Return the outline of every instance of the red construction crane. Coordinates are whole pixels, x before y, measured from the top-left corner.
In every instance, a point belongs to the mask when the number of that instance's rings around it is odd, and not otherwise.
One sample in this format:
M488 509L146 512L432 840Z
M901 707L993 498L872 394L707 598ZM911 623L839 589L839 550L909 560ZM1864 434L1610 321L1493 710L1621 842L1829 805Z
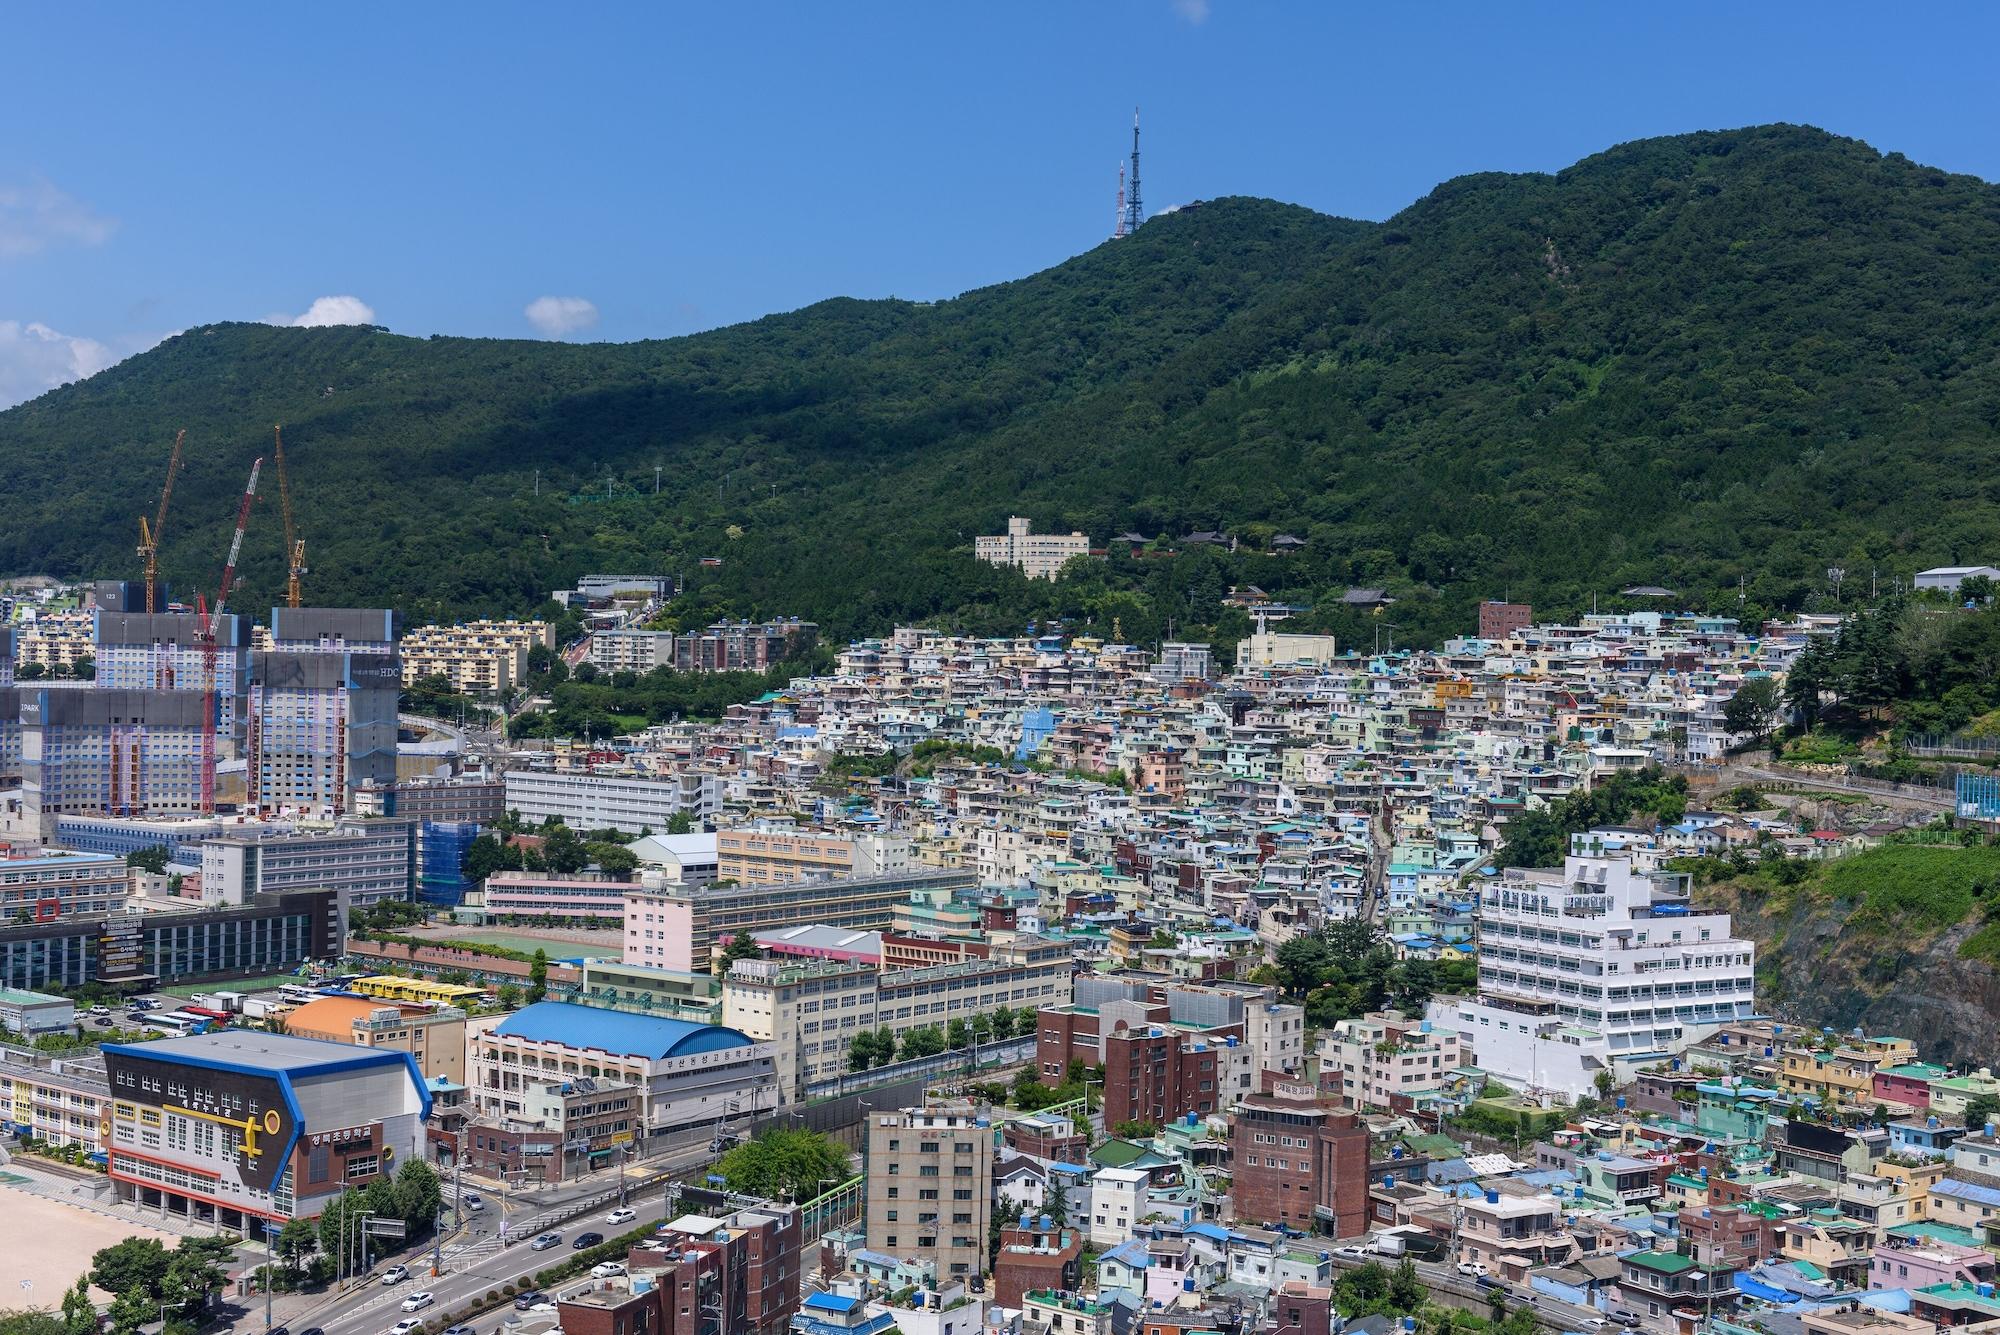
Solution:
M200 779L201 791L200 812L205 815L213 813L215 780L216 680L219 651L219 629L229 593L235 579L235 571L263 460L260 456L254 462L241 500L235 529L213 607L209 608L201 596L197 595L197 636L200 647L203 700Z

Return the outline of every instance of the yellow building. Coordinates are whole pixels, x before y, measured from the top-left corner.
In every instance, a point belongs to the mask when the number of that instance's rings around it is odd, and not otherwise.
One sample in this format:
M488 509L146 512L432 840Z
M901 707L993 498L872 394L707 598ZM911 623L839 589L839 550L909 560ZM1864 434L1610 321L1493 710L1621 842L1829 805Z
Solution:
M1873 1072L1882 1061L1881 1057L1846 1047L1828 1051L1799 1047L1784 1049L1779 1072L1779 1087L1788 1094L1813 1096L1825 1103L1852 1104L1873 1103Z
M527 673L529 652L536 646L554 649L554 630L551 624L538 621L498 621L486 620L451 627L424 626L407 633L399 644L406 687L426 677L443 676L456 690L469 693L494 694L509 691Z
M289 1013L283 1022L288 1035L371 1048L387 1048L411 1053L426 1078L443 1077L457 1084L464 1084L466 1041L466 1013L454 1007L335 995L308 1002Z

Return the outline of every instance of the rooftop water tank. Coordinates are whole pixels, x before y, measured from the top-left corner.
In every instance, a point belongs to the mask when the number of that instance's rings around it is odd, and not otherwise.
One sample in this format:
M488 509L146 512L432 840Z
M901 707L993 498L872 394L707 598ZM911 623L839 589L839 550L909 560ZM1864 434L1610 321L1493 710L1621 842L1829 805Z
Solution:
M1499 1201L1499 1194L1497 1190L1489 1189L1485 1193L1485 1199L1488 1204L1497 1204Z

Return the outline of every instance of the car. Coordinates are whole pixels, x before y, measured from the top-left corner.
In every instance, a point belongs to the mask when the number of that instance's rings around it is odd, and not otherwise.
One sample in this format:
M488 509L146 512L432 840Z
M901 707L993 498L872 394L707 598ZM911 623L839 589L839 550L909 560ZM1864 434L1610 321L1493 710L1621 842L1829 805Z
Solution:
M416 1312L432 1305L435 1300L434 1295L428 1291L418 1291L407 1296L402 1300L401 1310L408 1312Z
M634 1209L622 1207L611 1212L606 1218L606 1223L613 1226L631 1222L637 1217Z
M92 1016L108 1016L110 1013L109 1007L102 1004L98 1004L90 1007L89 1012Z
M1609 1314L1612 1320L1623 1326L1630 1328L1638 1327L1641 1323L1641 1317L1635 1312L1624 1309L1612 1309Z
M386 1286L394 1285L403 1282L409 1278L408 1267L399 1263L390 1267L382 1276L381 1283Z
M93 1021L95 1027L104 1028L109 1028L113 1027L113 1021L108 1018L98 1018Z
M422 1330L424 1323L421 1318L409 1317L399 1321L389 1330L388 1335L411 1335Z
M485 1204L482 1198L475 1192L464 1192L461 1198L461 1204L463 1209L470 1212L476 1212L484 1210Z
M593 1231L588 1231L577 1235L571 1244L573 1250L584 1250L603 1243L606 1239L602 1233Z
M561 1243L562 1237L559 1233L551 1232L546 1232L537 1236L530 1242L531 1251L538 1251L550 1249Z
M626 1274L626 1266L622 1263L615 1261L608 1260L599 1263L593 1267L590 1273L593 1278L605 1278Z
M1337 1255L1348 1257L1365 1257L1368 1253L1364 1247L1352 1244L1346 1244L1335 1249Z
M320 1327L315 1326L302 1329L297 1335L326 1335L324 1329Z
M440 1335L477 1335L477 1328L472 1324L467 1323L452 1326L445 1329Z
M1456 1264L1456 1270L1458 1274L1466 1276L1483 1276L1489 1272L1484 1262L1473 1261L1469 1262L1461 1261Z
M1475 1283L1478 1287L1490 1290L1504 1289L1506 1286L1503 1280L1487 1275L1480 1275L1475 1278Z
M1583 1319L1579 1324L1583 1327L1590 1329L1602 1329L1609 1324L1606 1318L1598 1315Z
M532 1291L517 1295L514 1301L515 1311L529 1311L535 1304L547 1301L547 1296L539 1291Z

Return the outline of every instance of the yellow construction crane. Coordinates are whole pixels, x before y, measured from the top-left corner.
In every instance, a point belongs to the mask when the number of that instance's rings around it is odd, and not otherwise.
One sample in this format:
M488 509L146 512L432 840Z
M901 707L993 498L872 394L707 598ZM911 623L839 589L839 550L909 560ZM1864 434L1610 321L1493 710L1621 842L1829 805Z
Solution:
M142 558L145 589L145 609L148 614L156 612L157 562L158 543L163 529L176 476L181 464L185 429L177 432L156 516L150 528L143 514L139 519L140 535L138 554Z
M301 607L301 579L306 572L304 542L296 534L282 439L282 427L274 425L275 447L275 461L279 480L285 552L288 560L287 608Z

